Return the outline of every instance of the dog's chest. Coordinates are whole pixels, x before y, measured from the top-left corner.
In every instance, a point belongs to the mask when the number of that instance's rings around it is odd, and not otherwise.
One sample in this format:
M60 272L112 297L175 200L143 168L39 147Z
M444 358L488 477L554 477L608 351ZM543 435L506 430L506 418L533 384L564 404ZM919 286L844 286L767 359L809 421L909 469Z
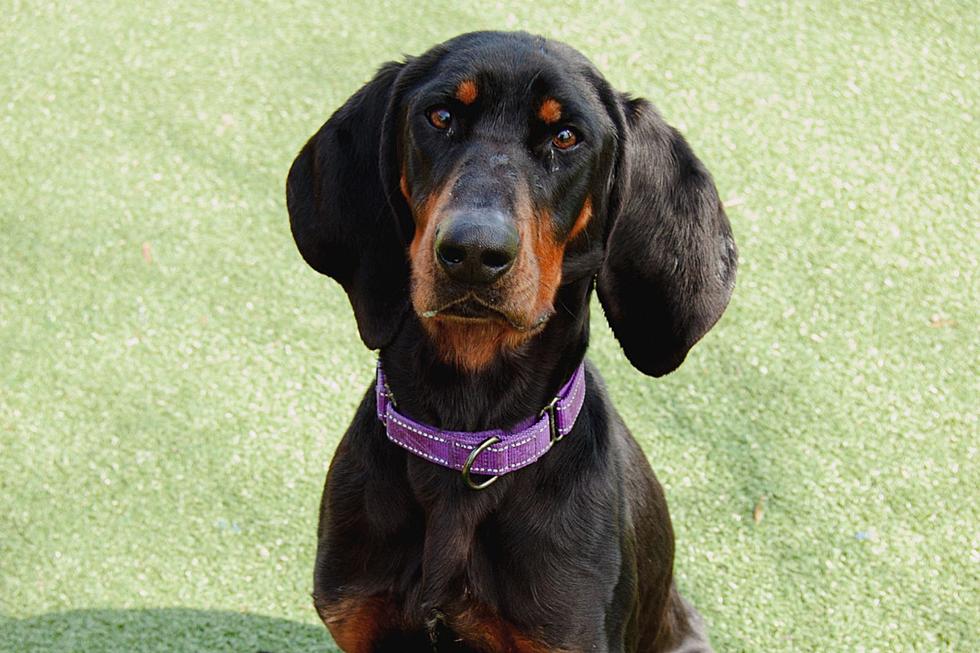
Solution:
M344 651L427 651L510 651L521 653L562 650L554 645L573 636L578 645L583 632L601 633L602 614L620 569L613 522L611 510L589 511L597 497L574 492L546 493L536 486L532 474L503 478L488 491L476 492L462 486L457 477L420 460L408 459L406 469L393 464L382 474L345 476L335 470L327 499L329 505L315 584L319 613ZM378 460L383 453L358 452L358 460Z
M504 615L499 606L510 603L501 585L520 586L510 580L511 572L519 570L517 564L496 549L508 549L500 533L491 538L488 523L470 524L447 523L447 513L427 516L428 527L421 542L400 542L409 550L422 551L422 558L414 562L415 569L406 575L404 585L387 594L351 594L329 604L317 606L321 616L344 651L388 651L386 642L400 642L392 651L405 651L405 642L416 642L420 651L463 653L482 651L513 651L517 653L534 653L556 650Z

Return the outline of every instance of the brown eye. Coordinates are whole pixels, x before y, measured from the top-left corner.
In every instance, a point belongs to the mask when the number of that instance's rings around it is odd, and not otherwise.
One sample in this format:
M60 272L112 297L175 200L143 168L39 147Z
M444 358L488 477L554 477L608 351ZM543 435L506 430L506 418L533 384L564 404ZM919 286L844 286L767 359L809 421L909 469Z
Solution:
M449 128L452 122L452 115L450 111L444 107L435 107L428 111L427 116L430 123L434 127L441 130L445 130Z
M552 140L552 144L558 149L565 150L572 148L578 143L577 135L571 128L564 128L555 135Z

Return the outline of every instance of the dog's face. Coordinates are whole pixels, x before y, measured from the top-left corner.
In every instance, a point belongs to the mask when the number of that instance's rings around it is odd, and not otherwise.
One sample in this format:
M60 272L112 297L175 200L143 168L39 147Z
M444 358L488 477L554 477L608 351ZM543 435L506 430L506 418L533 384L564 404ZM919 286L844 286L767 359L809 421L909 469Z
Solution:
M644 100L630 100L612 90L587 59L567 46L525 34L485 32L463 35L403 64L390 64L344 105L303 149L290 172L287 189L293 232L302 255L314 268L339 280L348 292L366 344L381 348L395 336L405 312L413 311L445 361L467 370L480 370L503 350L516 349L541 332L554 313L556 293L563 284L598 275L600 297L616 334L631 360L643 371L658 375L677 367L690 347L719 317L731 293L735 264L734 242L709 176L684 142Z
M561 281L565 247L585 232L593 218L593 196L603 191L614 146L616 130L591 81L582 73L587 63L563 50L535 47L529 42L504 43L490 38L455 52L447 51L433 71L401 95L394 119L399 123L398 190L411 210L414 230L408 249L412 307L444 357L466 368L479 369L503 348L515 348L543 329L554 310L553 303Z

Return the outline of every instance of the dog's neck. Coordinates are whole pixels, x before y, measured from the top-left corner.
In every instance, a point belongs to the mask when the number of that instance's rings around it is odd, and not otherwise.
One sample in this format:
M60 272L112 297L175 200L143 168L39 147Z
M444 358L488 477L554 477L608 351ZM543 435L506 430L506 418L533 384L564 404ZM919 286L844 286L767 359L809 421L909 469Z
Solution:
M591 295L591 279L583 279L562 287L555 300L556 311L542 331L513 351L503 351L485 368L478 371L466 371L443 361L416 315L408 315L400 332L391 344L382 350L381 358L389 385L398 403L398 409L415 420L443 429L474 431L509 427L538 414L568 379L584 356L589 337L589 299Z

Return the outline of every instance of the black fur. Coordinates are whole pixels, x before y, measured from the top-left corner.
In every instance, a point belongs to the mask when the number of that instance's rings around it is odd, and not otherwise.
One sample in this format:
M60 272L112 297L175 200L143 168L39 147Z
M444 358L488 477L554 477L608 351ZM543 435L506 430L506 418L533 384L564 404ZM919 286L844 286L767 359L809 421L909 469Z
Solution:
M312 268L337 280L345 289L351 302L362 339L369 348L376 349L388 344L398 328L408 304L408 266L381 180L379 153L382 141L382 122L386 113L391 87L402 66L390 64L379 71L375 78L357 93L311 138L292 165L287 181L287 203L293 235L300 253Z
M607 254L597 281L599 295L609 323L634 367L649 375L661 376L679 367L691 347L716 323L727 305L734 286L737 255L731 230L709 173L694 155L684 138L664 121L647 101L639 99L622 102L627 121L622 134L624 155L617 186L620 207L607 243Z
M589 334L589 302L595 277L605 313L630 362L644 373L657 376L673 371L724 311L733 286L736 256L730 228L709 175L682 138L643 100L631 100L613 90L586 59L567 46L522 33L481 32L460 36L402 64L387 64L326 123L301 151L288 175L287 194L292 230L299 250L311 267L337 280L347 290L364 344L379 350L400 410L417 420L449 429L476 430L510 426L541 410L584 356ZM375 414L373 390L367 392L334 457L323 494L314 585L315 603L333 632L350 651L483 651L489 648L462 625L465 614L479 610L487 632L502 624L551 650L594 651L709 650L697 616L672 588L673 536L664 496L643 454L609 402L598 372L589 364L586 403L572 433L531 467L503 477L482 493L466 488L458 473L421 460L388 442ZM443 361L409 300L410 261L406 249L414 234L413 214L397 185L403 172L420 194L435 188L474 143L498 143L510 138L513 166L508 177L532 181L532 203L549 210L555 233L566 235L585 196L591 198L594 216L580 235L566 243L555 312L542 330L515 350L503 350L486 368L468 372ZM545 137L525 125L515 101L535 86L565 98L586 140L577 151L559 159L537 146ZM480 82L480 103L452 142L437 139L417 125L419 108L439 89L476 75ZM514 635L491 646L517 651L535 651ZM502 201L506 186L476 201ZM502 106L493 116L477 112Z

